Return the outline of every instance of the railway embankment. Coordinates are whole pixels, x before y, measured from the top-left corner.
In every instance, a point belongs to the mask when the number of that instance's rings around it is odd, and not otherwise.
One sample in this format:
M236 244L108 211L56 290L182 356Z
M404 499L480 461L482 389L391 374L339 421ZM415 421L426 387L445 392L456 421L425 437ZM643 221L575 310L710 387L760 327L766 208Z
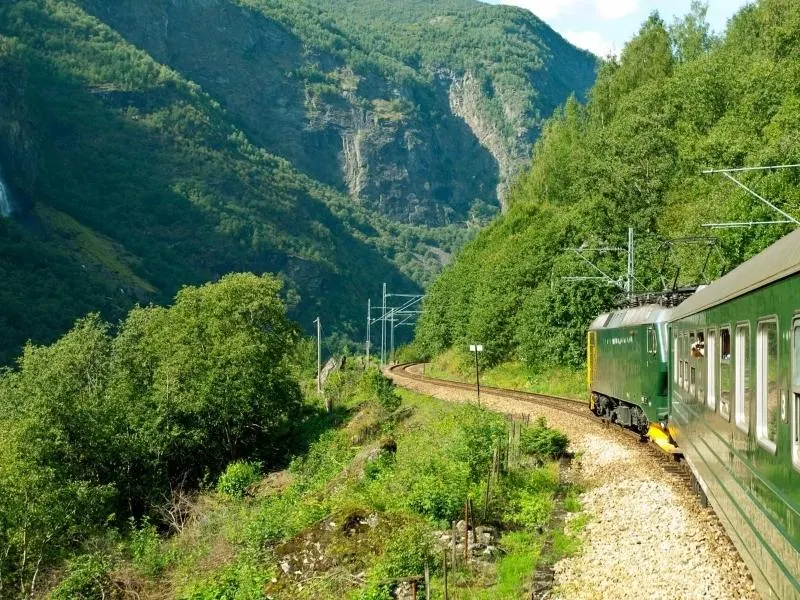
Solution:
M525 402L482 390L481 404L502 413L545 417L550 425L568 434L575 457L568 473L585 491L579 497L583 512L567 516L566 528L573 517L587 520L586 525L577 529L582 551L561 560L554 566L553 597L569 599L628 598L673 599L677 598L732 599L759 599L746 567L711 509L702 507L679 472L664 468L663 458L647 451L643 444L621 431L554 406ZM476 392L435 380L412 378L422 370L411 366L411 375L400 369L389 372L396 384L414 391L452 402L476 402Z

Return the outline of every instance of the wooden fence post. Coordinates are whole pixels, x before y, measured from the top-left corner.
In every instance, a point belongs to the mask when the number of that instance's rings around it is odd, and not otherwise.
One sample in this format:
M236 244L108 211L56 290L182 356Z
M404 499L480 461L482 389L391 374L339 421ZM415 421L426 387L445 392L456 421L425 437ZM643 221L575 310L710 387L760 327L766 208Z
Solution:
M443 547L443 563L444 585L444 600L449 600L448 591L448 572L447 555L447 551Z
M426 600L430 600L431 596L430 595L430 581L429 564L427 558L424 566L424 570L425 592Z

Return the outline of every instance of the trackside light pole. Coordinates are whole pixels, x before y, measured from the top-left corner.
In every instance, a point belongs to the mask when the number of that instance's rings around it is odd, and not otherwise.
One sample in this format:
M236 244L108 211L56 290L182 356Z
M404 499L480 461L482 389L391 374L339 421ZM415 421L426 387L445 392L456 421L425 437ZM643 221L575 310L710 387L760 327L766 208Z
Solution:
M478 405L480 408L480 388L479 367L479 363L478 354L483 351L483 345L477 344L473 344L469 347L471 352L473 352L475 356L476 377L477 397Z

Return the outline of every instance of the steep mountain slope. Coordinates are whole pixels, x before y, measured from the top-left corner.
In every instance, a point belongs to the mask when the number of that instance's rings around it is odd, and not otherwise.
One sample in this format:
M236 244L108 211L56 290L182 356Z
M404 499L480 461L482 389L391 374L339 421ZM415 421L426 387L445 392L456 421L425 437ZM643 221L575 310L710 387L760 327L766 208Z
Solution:
M80 0L81 5L155 58L194 81L219 100L253 141L284 157L304 171L378 211L404 222L440 225L487 213L503 196L507 182L527 159L542 116L547 116L573 92L582 97L594 78L595 58L571 46L530 13L516 9L488 6L474 0L421 2L277 0L194 0L189 2Z
M166 301L181 284L208 281L234 270L284 273L299 318L309 322L318 311L346 332L361 318L362 309L352 304L385 279L400 288L416 288L376 247L380 243L414 248L422 240L406 227L403 231L348 204L347 200L294 170L287 162L263 152L227 122L221 108L198 88L130 46L109 30L67 2L20 2L3 9L4 34L13 33L16 38L3 37L2 89L9 108L1 117L3 177L16 212L0 221L0 267L4 276L0 292L4 360L28 337L42 341L67 328L75 317L97 308L115 317L136 301Z
M499 24L521 19L538 27L522 33L525 48L542 47L514 72L530 74L524 92L531 101L518 110L498 97L491 99L492 71L481 64L506 60L503 51L474 63L440 60L437 51L420 59L405 55L400 42L380 50L370 46L389 34L375 25L389 15L345 19L344 5L260 0L132 0L110 3L97 0L24 0L0 5L0 178L5 216L0 217L0 340L0 365L9 361L24 340L50 341L80 315L98 309L112 319L136 302L167 301L181 285L212 280L233 269L282 273L295 317L305 324L320 313L333 331L360 336L363 298L385 280L395 289L418 290L469 234L462 222L484 222L497 208L496 188L504 182L512 153L521 154L536 134L537 117L574 89L580 95L593 75L594 58L571 48L527 13L489 12ZM458 9L464 31L477 25L462 15L490 8L476 2L425 4L408 2L417 19ZM565 69L572 70L540 106L531 87L546 71L559 72L557 53L566 55ZM525 114L512 134L502 136L506 115ZM553 49L536 39L537 32L552 36ZM468 44L456 58L473 52ZM498 24L491 36L504 36Z
M416 336L430 354L478 340L486 346L485 358L492 364L516 358L535 368L583 363L586 323L620 296L619 288L586 281L565 281L562 276L598 276L571 249L626 246L628 226L636 229L636 291L659 290L663 286L707 280L749 258L789 231L785 225L713 231L701 226L709 222L779 220L780 216L721 176L701 174L710 167L756 166L800 163L800 51L800 16L793 1L763 0L756 6L745 7L731 22L723 39L711 38L701 10L668 28L658 17L650 18L616 61L603 65L586 106L571 101L548 122L534 152L532 166L513 188L510 211L477 236L430 288L425 313ZM750 186L800 218L800 169L786 169L737 174ZM660 240L711 235L720 241L720 251L704 266L707 251L696 244L680 244L670 256ZM622 254L597 253L589 255L605 274L621 278L626 265Z

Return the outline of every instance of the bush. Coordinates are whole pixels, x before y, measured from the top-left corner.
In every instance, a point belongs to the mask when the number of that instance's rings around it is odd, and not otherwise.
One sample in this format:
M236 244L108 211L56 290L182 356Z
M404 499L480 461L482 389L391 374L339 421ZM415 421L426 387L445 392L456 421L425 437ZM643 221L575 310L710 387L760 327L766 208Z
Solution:
M550 492L535 492L523 491L509 508L506 514L506 521L519 526L527 528L539 527L546 524L553 509L553 501Z
M433 550L432 540L429 527L424 523L410 523L397 530L388 541L384 553L380 558L376 566L374 574L378 580L389 580L418 575L424 572L425 562L431 562Z
M418 471L414 473L406 473L410 480L407 503L410 508L419 514L435 520L448 522L459 515L470 489L470 478L467 465L460 461L444 456L434 456L429 459L427 463L418 464Z
M559 478L557 466L547 466L538 469L517 471L509 474L501 481L498 496L502 498L503 506L502 513L504 522L524 528L533 528L545 525L554 507L553 496L559 485Z
M358 600L392 600L393 596L390 590L390 586L383 584L371 584L361 591L358 597Z
M94 600L98 598L116 598L114 592L115 588L108 575L110 564L107 558L93 554L78 557L69 564L66 576L50 596L51 600Z
M138 529L132 529L129 546L132 556L134 565L147 576L152 577L158 576L168 565L171 558L169 553L163 551L161 538L156 529L149 521L145 520L142 527Z
M559 431L548 427L543 417L536 421L535 427L523 429L520 442L520 448L523 453L536 457L540 460L557 459L566 455L567 448L569 444L569 440L567 436Z
M192 586L182 595L178 597L182 600L261 600L264 596L264 587L272 576L270 569L258 564L253 560L240 560L240 563L229 565L203 582Z
M457 419L462 432L458 437L460 443L456 451L457 458L468 465L472 479L478 481L485 476L493 459L495 450L508 434L507 424L504 417L482 408L467 404L459 413Z
M236 461L229 464L218 480L217 485L217 491L228 496L235 497L243 497L248 488L259 481L261 478L261 463L256 462Z
M362 380L362 388L366 395L372 400L376 401L379 406L388 412L393 412L400 406L401 400L395 391L395 386L392 381L384 376L379 369L371 368L364 373Z

